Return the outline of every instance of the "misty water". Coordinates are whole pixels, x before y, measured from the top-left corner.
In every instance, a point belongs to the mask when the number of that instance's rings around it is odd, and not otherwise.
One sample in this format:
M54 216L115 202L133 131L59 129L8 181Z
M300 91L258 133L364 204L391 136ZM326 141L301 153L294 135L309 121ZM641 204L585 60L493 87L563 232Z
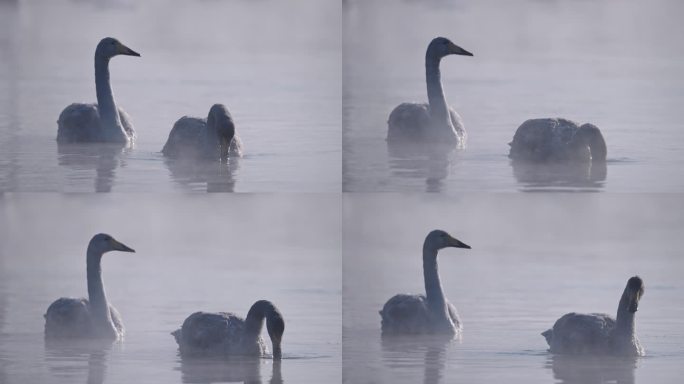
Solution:
M133 192L198 191L266 191L333 192L341 189L341 109L341 79L340 16L341 2L308 0L286 3L278 1L184 1L180 0L20 1L0 1L0 191ZM142 54L142 58L119 56L110 61L111 81L117 104L131 116L139 137L133 149L92 145L56 146L57 119L63 108L74 102L95 102L93 55L98 41L110 35ZM245 147L245 157L226 165L166 161L160 152L175 121L185 115L205 117L213 103L224 103L232 114Z
M454 197L406 195L348 194L344 196L343 285L343 381L350 383L452 383L495 382L518 383L546 382L579 383L669 383L681 381L684 353L683 309L682 305L684 262L681 258L684 204L679 196L596 194L514 194ZM445 249L437 256L445 295L458 309L464 328L461 340L447 340L431 337L411 337L381 340L379 311L389 298L398 293L424 293L422 274L422 244L426 234L434 228L444 229L473 249ZM647 356L636 359L553 356L546 351L548 347L540 333L552 326L556 319L568 312L600 312L615 315L620 297L628 279L636 273L643 278L646 288L635 317L637 332Z
M684 102L684 28L680 20L684 3L675 0L637 1L459 1L348 1L343 8L343 187L345 191L499 191L578 190L632 192L681 192L684 188L684 161L680 153L684 136L679 108ZM447 153L417 148L389 149L385 141L389 113L401 102L426 102L424 55L429 40L441 35L473 53L475 57L449 56L441 61L442 79L447 101L460 113L469 136L466 150ZM590 122L601 128L608 145L607 169L592 169L587 166L568 167L512 166L508 158L508 145L517 127L528 118L563 117L582 123Z
M190 197L177 195L41 195L29 194L0 197L0 383L162 383L242 382L259 383L341 382L341 258L340 195L255 195ZM258 299L270 299L281 311L286 323L281 366L274 366L271 359L224 360L220 359L185 360L179 357L176 343L170 333L179 327L187 316L196 311L228 311L245 316L250 306ZM123 342L112 344L72 342L45 345L43 337L43 315L51 302L60 297L82 297L87 294L85 275L85 250L90 237L97 232L106 232L135 249L136 253L111 252L103 255L103 277L109 301L121 312L127 332ZM262 333L270 349L270 341L264 328Z

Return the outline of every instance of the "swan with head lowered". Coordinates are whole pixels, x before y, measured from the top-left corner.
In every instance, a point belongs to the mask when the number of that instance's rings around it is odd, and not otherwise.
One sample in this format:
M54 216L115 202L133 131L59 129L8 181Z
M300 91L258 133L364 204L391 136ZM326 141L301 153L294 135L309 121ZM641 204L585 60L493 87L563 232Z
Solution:
M128 144L135 139L135 132L129 116L121 109L116 106L110 82L109 67L109 60L116 55L141 56L114 38L108 37L101 40L97 46L95 53L95 76L97 104L74 103L65 108L61 113L58 120L58 128L57 139L58 143L99 142Z
M259 300L252 305L245 319L232 313L222 312L215 313L197 312L192 314L185 320L180 328L172 333L179 347L181 355L210 355L229 356L233 355L252 356L264 356L267 352L267 348L260 334L264 321L271 340L273 349L272 356L274 360L280 360L282 356L281 343L285 327L284 319L274 304L266 300Z
M88 298L60 298L50 305L45 315L45 337L49 339L92 338L117 340L124 336L124 326L120 315L116 309L108 303L101 274L101 259L103 254L111 251L136 252L131 248L119 242L109 235L105 234L97 234L90 240L87 250L87 276Z
M437 266L437 254L439 250L450 247L471 249L470 246L454 238L444 231L440 230L434 230L426 236L423 247L423 269L426 295L397 294L388 300L379 312L382 319L381 326L383 335L420 334L442 334L453 336L460 332L462 328L456 309L446 298L443 292Z
M603 136L599 128L591 124L580 125L570 120L559 118L542 118L527 120L518 128L510 145L509 158L515 161L534 162L582 162L605 163L607 154L607 147Z
M558 354L575 354L643 356L645 352L638 339L635 332L635 315L640 300L644 293L644 285L641 277L636 276L629 278L619 303L616 320L608 315L595 313L589 314L568 313L557 320L552 328L542 333L550 347L548 351Z
M232 117L226 107L222 104L215 104L211 107L207 119L184 116L175 123L161 152L166 156L173 158L183 157L226 160L229 156L234 157L242 157L242 143L235 130L235 126Z
M461 119L457 112L447 104L441 83L440 62L443 57L454 54L458 55L473 56L473 54L456 45L448 39L443 37L437 37L431 41L426 51L425 62L428 103L402 103L391 112L388 121L388 129L387 142L392 143L428 143L437 142L459 147L465 146L467 136Z

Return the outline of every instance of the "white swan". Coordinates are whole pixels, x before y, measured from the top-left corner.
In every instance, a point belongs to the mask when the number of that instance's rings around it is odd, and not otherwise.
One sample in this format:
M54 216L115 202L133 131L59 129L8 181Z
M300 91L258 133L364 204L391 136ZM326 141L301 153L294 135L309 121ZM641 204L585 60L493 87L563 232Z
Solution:
M644 293L644 285L641 277L635 276L629 279L623 293L618 306L617 316L615 320L606 314L588 314L568 313L557 320L552 328L542 333L550 347L549 352L560 354L584 354L643 356L645 352L638 339L635 332L635 312L637 311L639 302Z
M591 124L585 124L581 126L570 120L559 118L528 119L518 128L510 145L509 159L533 162L605 162L607 154L606 144L600 129Z
M456 309L446 298L443 293L438 272L437 261L437 254L440 249L451 247L471 249L471 247L454 238L442 230L433 230L426 237L423 247L423 266L426 295L418 295L398 294L389 299L379 312L382 318L381 326L383 335L396 334L442 334L455 335L462 329Z
M215 104L211 107L207 119L184 116L175 123L161 152L166 156L171 158L182 157L188 157L226 160L228 156L237 157L242 156L242 143L236 132L232 118L226 107L222 104Z
M448 107L442 88L439 65L442 58L450 54L473 56L473 54L456 45L444 37L437 37L431 41L427 49L425 59L428 104L422 103L403 103L396 107L391 113L388 120L388 130L387 141L391 143L432 142L440 142L464 148L466 141L466 132L460 117L453 108Z
M109 79L109 60L117 55L141 56L139 54L124 45L114 38L109 37L101 40L97 46L95 53L95 75L97 104L74 103L65 108L61 113L58 120L58 130L57 139L58 143L94 142L129 143L135 139L135 133L129 116L121 109L116 107Z
M101 259L104 253L111 251L134 252L134 250L119 242L109 235L105 234L97 234L90 240L87 250L87 275L88 299L60 298L50 305L45 315L45 337L49 339L70 338L96 338L118 340L124 335L124 326L120 315L116 309L108 303L101 275Z
M172 333L178 345L182 355L225 355L264 356L267 352L266 346L260 334L265 318L267 328L272 344L274 361L282 358L281 343L285 325L283 317L274 304L266 300L260 300L253 304L244 320L235 314L223 312L215 313L196 312L191 315L183 322L182 327Z

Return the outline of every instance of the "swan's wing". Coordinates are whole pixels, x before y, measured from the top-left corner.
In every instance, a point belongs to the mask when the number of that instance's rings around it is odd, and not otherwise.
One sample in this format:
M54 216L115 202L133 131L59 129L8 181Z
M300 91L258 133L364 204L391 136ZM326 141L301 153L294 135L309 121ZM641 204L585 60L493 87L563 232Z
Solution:
M531 161L546 161L555 158L559 159L565 157L568 144L572 139L578 128L577 124L569 120L560 118L541 118L527 120L517 129L512 142L510 144L509 158L516 160Z
M125 327L124 327L122 318L119 312L111 305L109 305L110 315L112 321L114 325L120 336L123 336L125 333Z
M54 302L49 306L45 315L45 338L66 338L86 336L90 334L92 329L87 299L61 298Z
M175 123L170 132L167 141L162 150L163 154L168 157L191 156L195 156L199 155L198 151L201 150L201 135L206 127L206 119L184 116Z
M555 353L570 354L601 353L607 352L610 345L610 335L615 326L615 320L608 315L604 314L588 314L568 313L557 320L553 327L550 343L550 350Z
M131 140L135 140L136 136L136 135L132 122L130 115L127 114L123 109L119 108L118 109L119 116L123 127L127 135Z
M453 322L455 327L457 330L461 330L462 328L461 322L456 309L454 305L447 301L447 305L450 317Z
M180 330L173 333L180 347L181 353L226 353L231 345L241 345L244 332L244 320L233 314L229 313L214 313L196 312L189 316L184 322Z
M387 141L400 141L405 140L410 141L414 141L422 139L424 132L430 124L429 105L424 103L402 103L391 112L388 119L388 132Z
M58 127L57 142L62 143L85 142L94 140L93 132L99 132L100 128L100 122L98 109L96 104L91 104L75 103L66 107L61 113L58 119Z
M380 312L382 319L381 326L383 334L417 334L429 332L429 318L427 309L425 296L419 295L398 294L389 299L385 304Z
M459 142L465 144L467 136L462 120L460 116L454 109L450 107L449 110L451 121L455 129L456 133L459 138Z

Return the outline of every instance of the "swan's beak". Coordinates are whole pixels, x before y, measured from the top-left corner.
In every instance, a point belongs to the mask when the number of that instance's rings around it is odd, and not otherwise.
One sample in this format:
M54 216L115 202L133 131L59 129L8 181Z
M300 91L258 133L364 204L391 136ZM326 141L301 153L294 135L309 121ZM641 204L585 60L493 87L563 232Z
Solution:
M473 54L466 50L452 43L449 47L450 49L450 53L452 54L469 56L473 56Z
M118 53L122 55L127 55L140 57L141 55L126 46L122 44L119 44L118 49Z
M450 237L449 242L449 246L459 248L471 249L472 248L468 245L452 237Z
M124 252L128 252L135 253L135 250L121 243L114 239L111 240L112 249L115 250Z

